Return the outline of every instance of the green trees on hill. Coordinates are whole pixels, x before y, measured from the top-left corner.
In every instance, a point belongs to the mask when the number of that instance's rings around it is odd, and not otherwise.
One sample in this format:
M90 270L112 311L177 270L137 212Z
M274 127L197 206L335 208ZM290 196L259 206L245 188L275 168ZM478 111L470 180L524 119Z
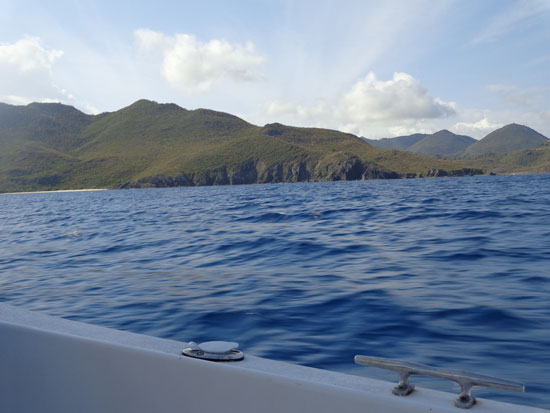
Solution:
M442 160L422 154L375 147L353 135L326 129L292 127L279 124L255 126L233 115L204 109L186 110L174 104L159 104L144 99L118 111L94 116L85 114L70 106L50 103L35 103L25 106L0 105L0 192L33 190L165 186L234 184L438 176L482 173L483 160Z

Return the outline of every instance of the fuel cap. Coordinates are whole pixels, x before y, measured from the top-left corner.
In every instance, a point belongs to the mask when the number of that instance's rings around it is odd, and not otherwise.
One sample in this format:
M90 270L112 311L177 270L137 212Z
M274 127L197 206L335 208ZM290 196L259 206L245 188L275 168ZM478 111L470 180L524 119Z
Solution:
M239 344L235 342L217 341L211 341L198 344L194 342L189 342L187 347L182 350L182 354L186 356L201 359L212 361L241 361L244 357L244 353L238 350L237 349Z

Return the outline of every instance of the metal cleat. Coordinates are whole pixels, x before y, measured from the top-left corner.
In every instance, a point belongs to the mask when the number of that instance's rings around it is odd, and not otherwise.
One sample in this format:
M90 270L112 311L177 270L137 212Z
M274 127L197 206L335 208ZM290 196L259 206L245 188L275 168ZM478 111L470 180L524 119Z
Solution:
M406 396L413 392L415 387L409 381L410 376L415 375L427 376L445 379L458 383L461 387L461 393L454 403L456 407L464 409L469 409L475 404L476 398L471 392L472 386L480 386L501 389L510 391L525 392L525 387L523 384L470 372L445 370L417 363L391 359L372 357L360 355L355 355L355 363L379 368L397 372L400 376L399 383L392 391L393 395Z

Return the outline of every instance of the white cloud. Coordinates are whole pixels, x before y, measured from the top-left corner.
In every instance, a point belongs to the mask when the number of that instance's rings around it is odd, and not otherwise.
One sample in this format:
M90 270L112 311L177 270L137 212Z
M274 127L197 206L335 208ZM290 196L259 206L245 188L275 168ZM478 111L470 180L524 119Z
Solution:
M60 58L65 55L64 51L45 47L39 37L26 37L13 43L0 43L0 101L10 104L19 105L24 105L34 102L41 102L45 103L60 102L78 107L88 113L100 113L97 108L85 102L80 101L68 90L58 85L54 78L54 71L59 68ZM68 78L64 77L60 81L66 82ZM74 68L70 73L74 73ZM82 79L79 74L78 79Z
M545 14L550 12L550 2L547 0L519 0L514 3L503 12L495 17L478 36L473 39L472 43L487 43L497 41L500 37L524 27L534 24L536 20Z
M135 30L135 37L140 50L153 56L160 52L162 63L161 73L170 84L186 92L204 92L210 89L214 83L226 81L236 82L251 81L262 78L255 70L264 62L264 58L256 53L253 43L248 42L244 45L232 44L224 40L211 40L207 42L201 42L191 35L185 34L179 34L172 36L167 36L161 33L146 29Z
M280 122L302 126L326 127L340 130L371 138L389 137L419 133L431 133L443 129L448 129L456 133L470 136L479 139L498 128L510 123L524 124L547 136L550 136L550 112L543 104L538 108L532 105L541 101L540 96L550 88L522 89L515 86L500 84L489 85L485 88L515 106L523 106L524 112L511 107L507 110L487 110L458 108L454 102L447 102L432 96L417 79L406 73L395 73L392 79L379 81L373 73L370 73L333 101L320 100L311 104L298 104L281 100L271 102L266 108L266 113L270 118Z
M411 75L404 73L395 73L392 79L385 81L377 79L373 72L357 82L332 105L322 100L310 105L292 104L288 102L278 101L271 102L267 108L267 114L277 116L284 116L292 122L305 126L319 126L330 127L365 136L381 136L396 135L406 131L432 130L434 126L428 120L448 117L456 113L456 105L452 102L445 102L440 99L432 97L426 89Z
M492 110L466 109L457 114L459 121L448 129L456 133L468 135L478 139L482 138L494 130L511 123L516 123L528 126L536 130L546 136L550 136L550 111L546 110L536 111L520 112L513 110L496 111Z
M474 122L459 122L455 124L449 129L455 133L466 135L478 138L482 137L491 132L505 125L498 122L494 122L490 120L486 117L484 117Z
M409 74L395 72L392 80L384 81L378 81L374 73L370 72L364 79L356 83L349 92L344 95L341 102L341 111L344 111L343 116L357 123L362 123L373 121L421 119L445 117L455 113L454 103L447 103L431 96L426 89L422 87L420 83Z
M14 105L26 105L32 102L33 101L29 99L21 96L13 95L0 95L0 102L6 103Z
M403 122L398 125L388 127L387 130L389 134L382 135L385 137L411 135L411 134L420 133L428 134L433 133L444 128L439 124L431 120L424 120L420 121L415 121Z
M48 49L43 46L40 37L27 37L12 43L0 43L0 89L2 93L1 99L6 102L16 104L23 104L34 101L60 100L64 95L52 82L51 70L57 60L63 55L62 51L54 49Z
M63 51L53 49L47 50L42 46L40 38L36 37L29 37L17 41L14 43L0 43L0 65L10 65L22 72L28 72L47 69L50 69L55 61L63 55Z

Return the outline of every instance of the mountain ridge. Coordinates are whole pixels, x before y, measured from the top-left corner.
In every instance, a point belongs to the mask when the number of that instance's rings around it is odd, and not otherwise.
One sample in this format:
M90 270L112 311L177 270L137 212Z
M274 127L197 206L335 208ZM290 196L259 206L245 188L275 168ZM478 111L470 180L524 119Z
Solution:
M455 134L445 129L444 129L429 135L428 135L408 148L406 150L417 153L421 153L430 155L451 156L464 151L468 147L477 141L469 136Z
M498 154L514 152L518 150L531 149L535 148L547 142L548 138L536 131L524 125L511 123L488 134L483 138L472 145L465 149L465 156L474 156L488 154Z
M300 128L273 123L262 126L253 125L231 114L204 109L188 110L173 104L161 104L146 100L140 100L120 110L96 115L87 115L67 105L45 103L22 106L0 105L0 192L33 190L191 185L207 185L369 179L432 176L456 176L478 174L483 171L458 162L435 159L427 156L376 148L354 135L333 130L316 128Z
M381 148L401 150L405 150L419 141L429 135L427 134L415 133L416 134L394 137L396 138L382 138L378 140L374 139L363 138L366 142L376 147Z
M441 156L459 158L473 158L481 155L509 153L525 149L533 149L545 143L548 139L538 132L524 125L512 123L491 132L478 141L468 136L455 134L445 129L436 132L432 134L416 134L400 136L393 138L383 138L378 140L363 138L372 145L381 148L395 148L400 150L436 156Z

